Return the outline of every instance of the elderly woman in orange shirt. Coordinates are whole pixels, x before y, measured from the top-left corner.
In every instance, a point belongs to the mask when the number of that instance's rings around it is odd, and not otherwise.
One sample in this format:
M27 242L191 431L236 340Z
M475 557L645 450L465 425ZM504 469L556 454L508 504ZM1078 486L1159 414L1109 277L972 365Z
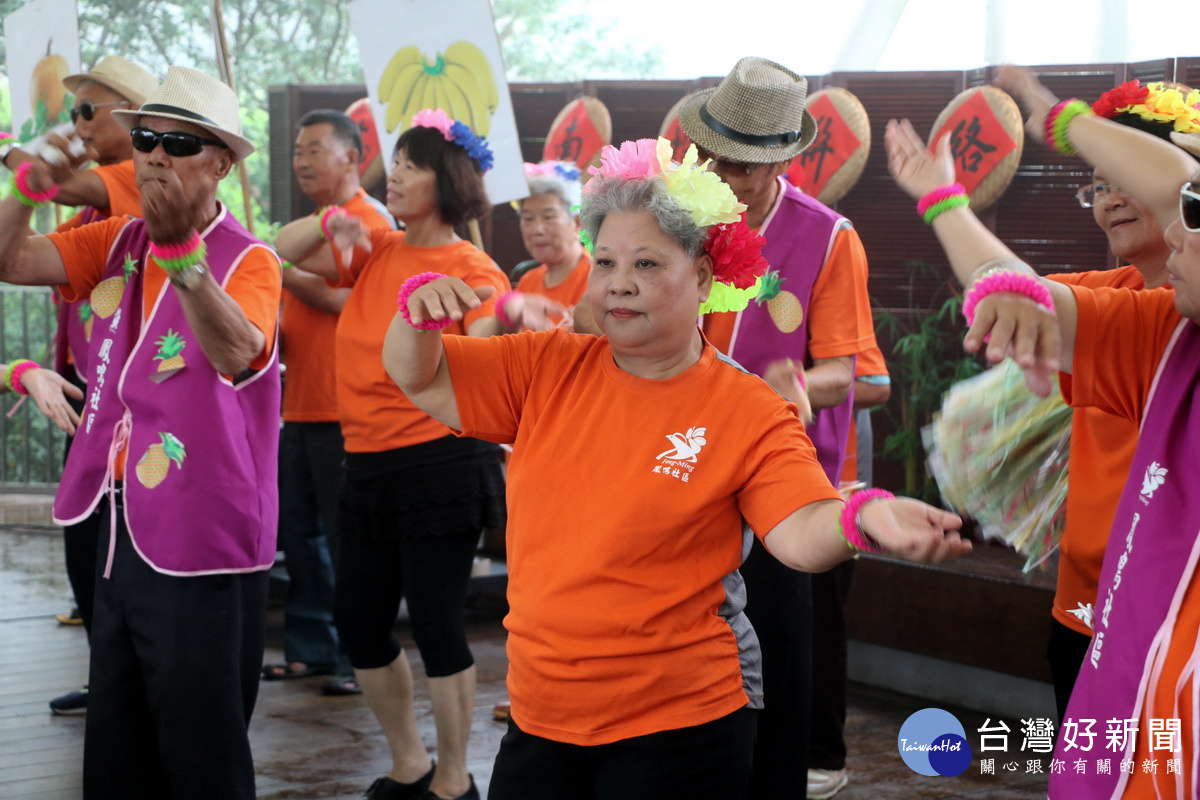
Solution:
M755 534L778 559L797 569L820 571L876 545L917 560L941 560L967 552L956 516L917 502L868 491L843 504L825 476L795 410L764 382L721 357L695 325L702 300L723 309L745 300L761 268L760 241L740 220L741 205L717 176L696 165L693 150L682 165L671 163L669 143L645 140L605 150L602 166L584 194L583 222L596 245L586 301L605 336L575 335L559 330L480 339L429 333L478 307L491 294L452 278L423 276L408 283L383 349L388 372L414 404L462 434L516 444L509 471L509 687L512 710L489 790L492 800L570 798L744 797L751 762L755 716L763 698L755 670L757 641L743 613L745 592L737 569Z

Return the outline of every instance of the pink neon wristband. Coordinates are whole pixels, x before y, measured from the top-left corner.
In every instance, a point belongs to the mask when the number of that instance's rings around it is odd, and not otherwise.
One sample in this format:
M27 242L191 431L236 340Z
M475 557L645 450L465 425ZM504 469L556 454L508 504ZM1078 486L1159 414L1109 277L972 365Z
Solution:
M398 294L398 311L408 324L417 330L426 331L432 331L439 330L452 325L454 321L448 317L441 320L429 320L419 323L414 323L409 313L408 302L410 297L417 289L426 284L448 276L439 273L428 272L419 274L408 279L402 284Z
M320 214L319 219L320 229L323 237L328 241L332 241L332 236L328 228L328 223L331 217L345 215L348 213L344 209L339 206L326 206Z
M59 191L58 185L53 185L48 189L41 192L34 192L28 185L28 174L31 168L30 162L24 161L18 167L14 174L16 187L29 201L40 204L47 202L56 197Z
M1038 279L1025 273L1008 270L1000 270L986 275L975 282L964 299L963 313L968 325L973 325L977 305L987 295L998 292L1012 292L1025 295L1051 312L1055 311L1052 295L1046 286Z
M171 260L180 258L191 254L201 245L202 241L198 232L193 229L191 236L183 242L175 243L158 243L151 241L150 246L150 254L158 260L164 259Z
M854 493L846 502L841 517L841 533L850 548L858 552L874 553L883 552L884 548L869 537L859 524L858 516L863 506L870 501L878 499L891 499L895 496L886 490L876 489L869 489Z
M32 360L24 360L16 365L11 371L10 388L16 393L24 395L28 395L28 391L20 382L21 376L27 371L31 369L37 369L41 366Z
M956 182L946 186L940 187L931 191L920 199L917 204L917 209L918 215L923 217L928 209L937 203L950 197L958 196L967 194L965 187L960 183Z
M522 296L523 293L511 290L501 294L496 301L496 311L495 315L500 322L507 327L514 328L518 326L518 321L511 320L504 309L505 303L510 299L516 296Z

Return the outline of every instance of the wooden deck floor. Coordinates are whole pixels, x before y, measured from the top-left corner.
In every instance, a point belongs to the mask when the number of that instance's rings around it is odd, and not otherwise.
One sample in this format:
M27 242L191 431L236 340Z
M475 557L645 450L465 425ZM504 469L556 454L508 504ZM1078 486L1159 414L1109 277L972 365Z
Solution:
M88 653L83 629L56 626L52 615L67 609L70 595L62 563L61 539L53 529L0 529L0 800L76 800L80 797L83 717L56 717L48 712L47 700L85 683ZM382 734L361 697L329 698L318 694L319 678L263 683L251 729L260 799L328 798L353 800L390 765ZM838 800L879 800L883 798L972 798L976 800L1014 800L1045 797L1045 776L1010 773L979 775L978 763L958 778L926 778L907 770L896 751L897 732L908 715L929 704L910 697L852 685L848 730L850 784ZM490 720L491 704L504 696L504 635L497 612L472 613L470 635L480 674L470 749L470 768L482 792L486 792L492 762L505 726ZM415 665L422 734L432 748L435 737L420 665ZM269 617L267 662L281 660L281 612L274 607ZM981 716L955 710L969 732L984 723Z

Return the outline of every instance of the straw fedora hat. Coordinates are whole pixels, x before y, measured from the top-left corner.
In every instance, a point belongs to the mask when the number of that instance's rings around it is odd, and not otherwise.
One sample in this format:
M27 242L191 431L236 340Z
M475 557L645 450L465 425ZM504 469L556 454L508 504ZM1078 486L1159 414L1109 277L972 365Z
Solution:
M203 128L226 144L234 154L236 162L255 152L255 146L241 135L238 98L232 89L222 82L206 74L186 67L170 66L165 79L137 110L113 110L113 115L127 131L136 127L142 117L151 116L186 122Z
M106 56L97 63L91 71L69 75L63 79L63 84L70 93L76 93L81 82L88 80L102 85L121 95L136 106L144 103L146 99L158 86L157 78L139 65L119 56Z
M747 163L775 163L791 159L811 144L817 132L816 121L806 109L807 79L775 62L755 57L741 59L717 87L699 91L686 98L680 112L680 120L684 133L699 147L722 159Z

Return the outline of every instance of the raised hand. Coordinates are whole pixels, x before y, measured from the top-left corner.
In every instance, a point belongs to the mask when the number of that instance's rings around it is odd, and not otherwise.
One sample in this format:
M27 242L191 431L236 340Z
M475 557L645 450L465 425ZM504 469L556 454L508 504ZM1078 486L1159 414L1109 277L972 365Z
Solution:
M154 172L153 176L140 182L142 210L151 241L161 244L177 244L187 241L194 232L204 227L205 217L212 209L202 207L185 191L182 181L173 170L161 169Z
M1053 388L1053 380L1060 366L1059 357L1062 345L1060 326L1056 314L1021 294L1010 292L997 292L983 297L976 306L974 320L964 340L964 350L975 353L987 342L986 357L990 363L997 363L1010 356L1024 371L1026 382L1032 392L1041 397L1047 397Z
M510 320L517 321L517 330L526 331L544 331L557 327L556 319L561 319L568 315L568 309L560 303L541 295L523 292L512 292L505 303L505 316Z
M460 279L453 277L443 277L420 286L408 297L408 310L413 323L418 324L432 320L436 321L448 318L457 321L461 320L469 310L480 307L481 303L495 292L494 287L483 287L473 289Z
M908 120L897 121L893 119L888 122L885 135L885 148L887 153L889 170L898 186L915 199L919 199L934 190L955 182L955 172L950 147L950 136L945 136L937 143L935 155L931 153Z
M1031 69L1014 65L1003 65L998 70L993 82L997 86L1015 97L1024 108L1028 116L1026 127L1027 134L1035 140L1040 142L1045 140L1044 122L1046 116L1059 99L1041 83Z
M963 523L959 516L910 498L894 498L894 499L870 501L861 508L860 517L863 530L889 553L913 561L935 563L962 556L971 551L972 544L957 533Z
M372 247L368 234L368 230L359 217L348 214L342 213L329 216L326 225L331 237L330 245L339 255L343 265L348 266L353 258L353 251L356 246L360 247L366 252L370 252Z
M47 416L55 425L68 434L74 434L81 418L71 406L67 398L82 400L84 396L82 391L52 370L37 368L27 370L20 376L20 382L32 398L41 412Z

